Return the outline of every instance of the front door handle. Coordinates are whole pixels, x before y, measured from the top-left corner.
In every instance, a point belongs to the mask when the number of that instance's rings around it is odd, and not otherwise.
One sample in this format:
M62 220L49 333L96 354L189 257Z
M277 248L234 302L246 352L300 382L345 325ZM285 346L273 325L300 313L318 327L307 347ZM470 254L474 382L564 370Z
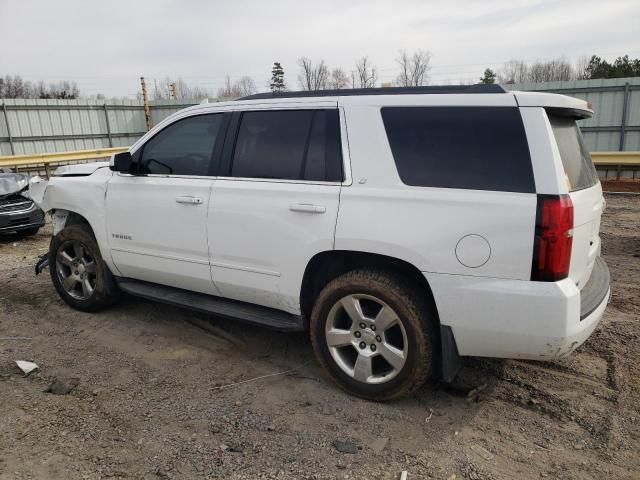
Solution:
M326 207L319 205L308 204L298 203L296 204L291 204L289 207L290 210L296 212L322 214L326 212Z
M179 196L175 199L177 203L185 204L198 205L203 203L202 199L198 197L188 196Z

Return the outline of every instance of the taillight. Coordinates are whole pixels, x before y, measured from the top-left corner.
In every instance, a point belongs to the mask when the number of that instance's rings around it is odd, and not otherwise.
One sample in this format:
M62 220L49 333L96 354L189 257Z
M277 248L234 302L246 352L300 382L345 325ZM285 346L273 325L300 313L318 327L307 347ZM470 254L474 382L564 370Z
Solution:
M569 273L571 254L574 216L571 198L567 195L552 196L538 195L533 259L531 279L537 281L556 281L566 278Z

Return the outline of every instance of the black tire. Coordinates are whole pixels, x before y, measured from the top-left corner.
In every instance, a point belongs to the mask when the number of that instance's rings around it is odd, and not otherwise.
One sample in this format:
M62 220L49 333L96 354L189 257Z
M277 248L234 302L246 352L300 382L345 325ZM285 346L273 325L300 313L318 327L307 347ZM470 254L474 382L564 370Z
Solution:
M80 224L66 227L51 239L49 253L49 269L53 285L62 299L73 308L84 311L98 311L111 305L120 298L120 291L108 267L104 262L99 248L91 230L87 225ZM63 285L61 275L58 271L56 259L59 252L73 242L79 242L86 250L87 257L91 258L95 264L94 284L92 293L86 298L78 298L69 293Z
M409 279L395 273L376 269L360 269L346 273L329 282L318 295L313 308L310 321L310 330L311 340L316 357L337 384L350 393L363 398L376 401L391 401L409 395L419 388L431 375L436 363L436 353L439 345L436 334L437 316L435 308L427 293L423 291ZM347 374L332 355L325 334L328 318L333 309L341 300L351 295L371 296L383 301L393 310L405 330L408 349L404 357L404 365L398 369L394 377L381 383L368 383L356 380L352 375ZM343 348L356 350L356 357L361 354L357 351L362 343L357 346L347 345ZM356 342L365 339L364 333L359 332ZM367 337L368 341L377 342L379 337Z
M24 229L17 232L19 236L26 237L35 236L39 231L41 227L31 227L33 228Z

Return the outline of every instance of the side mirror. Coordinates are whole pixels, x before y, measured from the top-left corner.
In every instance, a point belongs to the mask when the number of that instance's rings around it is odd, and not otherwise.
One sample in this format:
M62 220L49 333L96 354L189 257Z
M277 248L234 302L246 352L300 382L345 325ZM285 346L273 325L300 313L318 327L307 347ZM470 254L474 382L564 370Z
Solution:
M125 173L131 173L133 163L132 158L130 152L124 152L113 155L113 156L110 162L110 169L113 171Z

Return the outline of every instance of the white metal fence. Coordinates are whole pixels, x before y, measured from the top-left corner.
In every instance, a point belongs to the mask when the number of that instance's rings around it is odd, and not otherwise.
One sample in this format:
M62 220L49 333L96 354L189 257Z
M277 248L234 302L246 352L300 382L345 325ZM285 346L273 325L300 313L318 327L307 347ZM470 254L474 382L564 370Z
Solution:
M133 100L56 100L24 99L0 99L0 156L69 151L126 146L130 145L147 131L142 102ZM198 103L190 100L151 102L150 106L152 122L156 123L178 110Z
M142 101L132 100L58 100L6 99L0 101L0 156L68 151L126 146L130 145L147 131ZM588 148L592 151L640 151L640 78L611 79L505 85L509 89L555 92L582 98L591 102L595 111L594 118L580 122ZM152 123L156 124L177 110L198 103L190 100L150 101Z
M640 78L630 78L606 79L554 82L514 84L504 86L513 90L536 91L543 91L567 95L583 99L591 102L594 110L594 117L580 122L580 126L587 145L590 151L640 151Z

